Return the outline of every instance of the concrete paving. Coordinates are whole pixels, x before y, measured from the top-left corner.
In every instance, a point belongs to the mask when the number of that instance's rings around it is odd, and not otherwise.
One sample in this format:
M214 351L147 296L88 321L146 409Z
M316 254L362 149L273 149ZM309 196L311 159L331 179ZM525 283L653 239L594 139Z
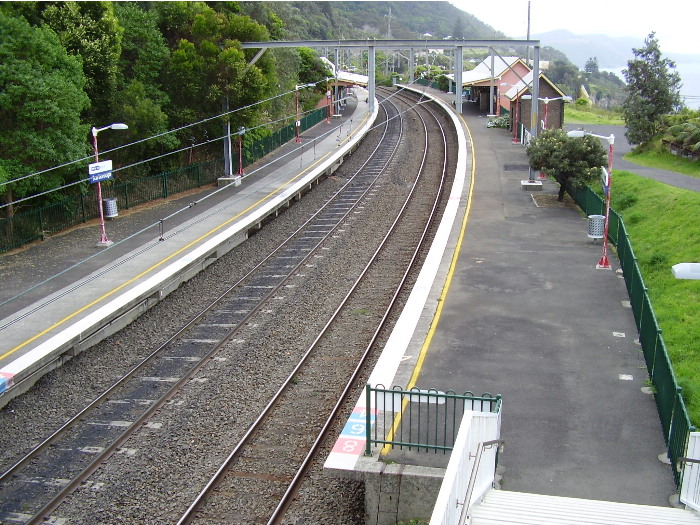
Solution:
M676 489L670 467L658 458L666 449L653 396L645 392L647 374L618 260L611 256L612 271L595 269L603 248L587 237L587 219L576 207L552 207L534 202L544 194L556 195L557 184L545 180L541 194L521 190L520 181L528 176L526 149L514 143L508 130L486 128L487 118L466 106L463 116L471 131L476 161L474 197L454 274L439 322L416 387L503 394L502 438L506 441L499 468L505 490L652 505L667 506ZM608 135L610 131L592 127L588 131Z

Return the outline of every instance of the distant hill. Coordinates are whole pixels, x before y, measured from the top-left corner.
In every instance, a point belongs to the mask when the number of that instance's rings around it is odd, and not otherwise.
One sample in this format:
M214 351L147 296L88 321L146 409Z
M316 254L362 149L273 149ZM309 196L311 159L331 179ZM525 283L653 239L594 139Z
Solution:
M596 57L600 68L616 68L625 67L628 61L634 57L632 49L644 47L644 41L626 37L611 37L599 34L576 35L566 30L557 30L533 35L531 38L540 40L542 46L551 46L563 52L574 65L582 69L589 58Z
M409 1L395 2L355 1L309 2L299 2L266 2L267 6L271 9L285 22L286 38L295 39L344 39L371 38L382 39L387 38L390 32L393 38L406 39L422 38L426 33L439 40L447 37L473 39L506 39L505 35L446 1ZM255 8L255 2L242 2L245 10Z

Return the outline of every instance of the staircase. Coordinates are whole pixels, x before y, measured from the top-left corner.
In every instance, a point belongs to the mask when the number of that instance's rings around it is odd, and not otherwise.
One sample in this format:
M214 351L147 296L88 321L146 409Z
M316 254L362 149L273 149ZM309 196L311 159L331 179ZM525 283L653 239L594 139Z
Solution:
M471 525L531 524L536 525L556 524L561 525L625 525L700 525L700 514L678 508L650 506L533 494L499 490L490 490L480 502L474 504L471 510Z

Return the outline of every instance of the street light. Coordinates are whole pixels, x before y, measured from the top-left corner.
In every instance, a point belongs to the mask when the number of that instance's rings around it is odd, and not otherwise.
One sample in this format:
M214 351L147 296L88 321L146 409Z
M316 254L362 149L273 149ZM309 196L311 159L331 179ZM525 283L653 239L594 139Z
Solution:
M609 145L608 158L607 181L606 188L606 207L604 231L603 246L603 254L596 268L601 269L611 269L607 254L607 243L609 228L610 196L611 192L613 169L614 135L612 134L608 137L592 133L582 130L574 130L567 132L567 136L573 138L581 138L587 135L607 140Z
M553 98L539 98L539 100L544 102L545 109L544 116L544 124L543 129L546 131L548 122L548 106L549 102L558 100L562 100L565 102L571 102L573 97L565 96Z
M101 183L100 181L97 182L98 194L98 205L100 217L101 233L101 238L96 247L107 247L114 243L108 240L105 229L103 206L102 198ZM124 130L128 129L128 125L121 123L113 123L113 124L100 128L92 127L93 142L95 163L99 163L97 137L98 133L107 129Z
M238 140L239 160L239 164L238 175L241 176L243 175L242 152L242 137L245 133L246 130L245 127L240 127L238 133Z
M301 123L299 117L299 89L302 88L315 86L315 82L302 85L296 85L295 88L296 113L296 142L299 143L301 142L300 133L300 129Z

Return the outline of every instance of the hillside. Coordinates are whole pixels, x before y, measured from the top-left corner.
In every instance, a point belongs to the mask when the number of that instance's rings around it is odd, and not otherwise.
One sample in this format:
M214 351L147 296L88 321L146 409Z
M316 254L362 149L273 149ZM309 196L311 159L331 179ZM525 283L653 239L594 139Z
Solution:
M479 39L501 39L507 37L477 19L473 15L463 12L447 2L341 2L266 2L265 4L285 22L286 39L324 39L387 38L390 31L392 38L420 38L427 33L438 39L449 37ZM243 2L244 10L249 9L254 2Z

